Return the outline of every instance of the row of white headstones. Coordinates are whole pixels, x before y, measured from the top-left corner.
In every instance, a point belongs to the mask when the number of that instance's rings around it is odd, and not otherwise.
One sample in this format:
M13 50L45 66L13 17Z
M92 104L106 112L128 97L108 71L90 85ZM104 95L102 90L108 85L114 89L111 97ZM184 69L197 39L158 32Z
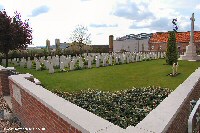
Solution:
M36 70L41 70L41 64L44 64L45 68L50 71L49 72L49 73L53 73L55 72L54 68L59 66L61 71L65 71L65 68L69 68L69 70L75 70L75 64L78 63L79 67L82 68L84 67L84 63L83 59L88 62L86 68L92 68L92 64L96 61L96 66L97 68L101 66L106 66L128 63L141 61L146 60L157 59L166 57L165 56L165 52L156 52L158 53L152 52L146 54L144 53L136 53L126 52L124 53L110 53L112 54L106 53L90 53L88 54L86 53L81 56L75 56L71 57L70 55L66 57L66 56L63 55L59 57L58 55L54 56L48 56L46 60L45 61L45 57L40 57L39 59L35 57L34 56L34 61L36 65ZM13 63L15 66L19 66L24 68L25 66L29 69L33 68L32 61L29 56L27 61L25 58L21 58L21 61L19 58L9 59L9 63ZM5 63L5 59L2 60L3 66Z

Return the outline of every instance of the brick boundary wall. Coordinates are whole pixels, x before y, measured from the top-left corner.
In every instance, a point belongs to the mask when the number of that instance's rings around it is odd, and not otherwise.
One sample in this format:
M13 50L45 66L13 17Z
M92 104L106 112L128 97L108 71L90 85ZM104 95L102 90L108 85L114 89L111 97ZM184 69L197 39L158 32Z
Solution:
M10 90L12 106L12 110L15 116L21 121L23 126L29 128L34 128L35 130L30 132L36 133L39 132L37 128L42 129L43 128L47 129L42 132L49 133L106 133L122 133L123 129L83 109L69 102L38 85L25 79L32 75L26 74L24 75L13 75L9 77L9 84Z
M173 122L172 122L167 130L167 133L173 133L171 132L175 133L177 132L177 133L181 132L182 133L187 133L188 131L188 122L189 116L191 112L190 107L190 101L195 100L195 101L199 100L200 96L200 80L199 80L195 87L194 86L194 90L191 92L192 93L187 96L189 97L185 99L184 103L181 107L181 108L178 113L176 117L174 118Z
M127 128L128 133L133 133L133 131L136 131L142 133L187 133L188 127L188 119L191 112L190 111L190 101L193 100L198 100L200 97L200 68L197 68L195 72L190 75L184 82L177 87L175 91L174 91L166 98L153 110L138 124L134 127L131 127L131 126Z
M0 96L5 95L3 96L8 95L10 95L9 84L8 75L9 77L9 71L4 68L5 67L0 67Z
M12 98L12 107L14 111L14 113L20 120L23 124L24 127L27 127L32 129L34 133L37 132L39 132L39 130L42 130L42 132L44 127L45 129L44 131L48 132L57 133L68 133L66 132L73 133L82 133L70 124L59 117L52 111L44 105L22 89L20 91L21 94L23 106L22 106ZM14 84L11 80L9 84L10 86L10 88L12 88L13 83ZM11 95L13 95L13 89L11 89L11 91Z
M200 68L199 68L193 73L181 84L166 98L153 110L138 124L135 127L131 126L125 129L123 129L83 109L69 102L38 85L35 84L26 79L31 77L33 75L27 74L17 75L13 75L9 77L9 84L12 103L12 109L14 113L21 121L25 127L34 128L46 128L45 132L54 132L81 133L153 133L180 133L187 133L187 123L190 113L190 106L189 102L192 100L198 100L200 97ZM33 131L34 133L37 131Z

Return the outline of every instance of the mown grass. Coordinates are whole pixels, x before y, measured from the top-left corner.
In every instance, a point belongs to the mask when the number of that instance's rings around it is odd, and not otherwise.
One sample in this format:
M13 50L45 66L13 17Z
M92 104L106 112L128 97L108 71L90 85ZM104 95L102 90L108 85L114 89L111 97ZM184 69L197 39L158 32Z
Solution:
M146 61L127 64L110 66L90 69L79 70L68 72L60 72L57 69L55 74L49 74L48 70L38 71L34 70L36 69L31 69L16 67L17 71L21 73L29 73L40 80L46 89L53 90L68 91L68 92L84 90L89 88L93 89L97 89L107 91L113 91L126 89L136 87L159 86L163 88L168 88L173 90L186 79L193 72L200 66L200 62L179 61L179 65L178 69L179 75L175 77L168 76L166 75L172 72L172 66L165 65L165 59L160 59L158 60Z

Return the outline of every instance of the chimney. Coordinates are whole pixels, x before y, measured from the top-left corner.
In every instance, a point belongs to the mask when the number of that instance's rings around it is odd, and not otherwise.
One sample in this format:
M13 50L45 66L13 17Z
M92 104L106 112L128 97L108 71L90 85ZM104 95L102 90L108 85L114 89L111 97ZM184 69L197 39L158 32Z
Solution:
M113 35L109 35L109 52L113 52L113 40L114 36Z

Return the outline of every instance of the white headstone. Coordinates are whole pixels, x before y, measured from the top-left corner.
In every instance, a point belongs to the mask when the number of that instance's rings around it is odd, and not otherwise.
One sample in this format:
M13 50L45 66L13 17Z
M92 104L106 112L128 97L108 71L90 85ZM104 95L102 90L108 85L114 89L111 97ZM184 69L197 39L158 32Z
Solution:
M5 67L6 63L6 59L2 59L2 65L4 65Z
M105 57L103 60L103 66L106 66L107 65L106 62L107 61Z
M120 57L120 60L123 65L124 63L124 58L122 54Z
M20 62L20 67L24 68L24 67L26 63L26 61L22 60Z
M160 59L160 52L158 52L158 59Z
M177 61L176 68L176 72L174 73L178 73L178 66L179 66Z
M49 72L50 74L54 73L54 70L53 63L49 63Z
M41 68L40 62L38 61L36 61L36 70L40 70Z
M60 62L60 69L61 71L65 71L64 63L62 62Z
M172 75L175 75L176 64L174 62L172 68L173 72L172 70Z
M75 69L74 66L74 62L72 60L70 63L70 70L74 70Z
M127 61L125 62L130 63L130 58L128 54L127 59Z
M27 62L27 68L30 69L32 68L32 62L33 61L29 60Z
M119 64L119 60L118 57L115 57L115 64Z
M100 60L98 56L96 59L96 67L98 68L100 65Z
M82 68L83 68L84 64L82 58L83 57L79 57L79 67Z
M50 61L46 60L44 64L45 64L46 69L48 70L49 68Z
M131 61L134 62L135 62L135 55L131 55Z
M110 55L109 58L109 65L112 65L112 55Z
M38 61L38 60L35 56L34 59L35 62Z
M90 58L88 61L88 68L89 68L93 67L91 66L91 62L92 62Z
M139 55L137 53L136 58L136 62L140 61L139 60Z

